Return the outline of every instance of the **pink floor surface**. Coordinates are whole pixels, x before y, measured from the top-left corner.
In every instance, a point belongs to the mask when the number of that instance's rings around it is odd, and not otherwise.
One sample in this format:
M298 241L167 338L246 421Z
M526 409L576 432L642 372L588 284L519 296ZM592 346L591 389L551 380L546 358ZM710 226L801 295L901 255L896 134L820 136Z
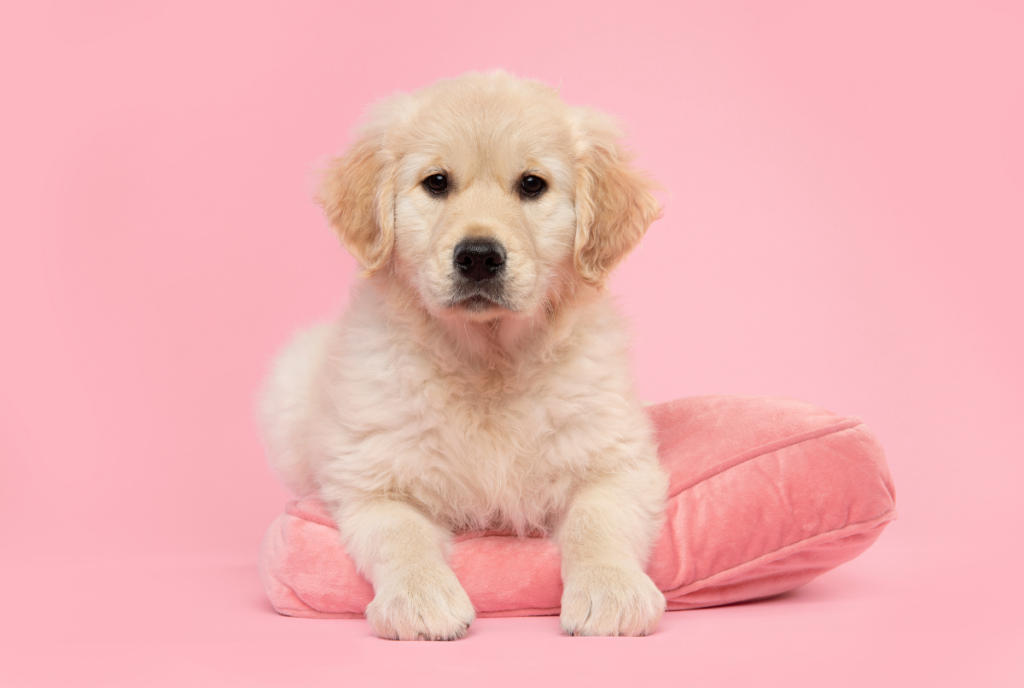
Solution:
M1020 686L1022 680L1019 596L989 593L1015 585L1007 576L988 576L982 585L976 572L948 561L935 576L915 562L938 560L925 551L915 551L893 527L868 554L797 591L772 600L711 609L667 613L656 635L642 639L569 638L560 635L556 617L479 619L465 640L452 643L399 643L374 639L363 620L299 620L274 614L263 597L252 562L180 557L109 559L71 566L17 565L3 572L9 596L0 683L9 686L208 686L445 685L462 679L494 686L536 685L825 686Z
M1024 53L1022 4L994 0L819 2L478 2L310 3L232 2L124 3L116 1L7 3L0 13L0 417L0 686L206 686L451 685L463 679L489 685L1024 686L1024 439ZM463 71L496 67L559 85L566 101L607 109L627 122L639 166L664 185L665 212L611 284L636 331L635 368L641 397L656 402L689 395L735 393L793 397L864 420L886 447L901 516L864 555L781 599L666 615L657 633L646 639L562 638L554 618L482 619L462 642L401 644L374 639L363 622L278 617L264 599L255 568L260 537L289 497L264 467L251 408L268 361L294 328L337 311L356 272L310 201L310 171L342 148L367 103Z

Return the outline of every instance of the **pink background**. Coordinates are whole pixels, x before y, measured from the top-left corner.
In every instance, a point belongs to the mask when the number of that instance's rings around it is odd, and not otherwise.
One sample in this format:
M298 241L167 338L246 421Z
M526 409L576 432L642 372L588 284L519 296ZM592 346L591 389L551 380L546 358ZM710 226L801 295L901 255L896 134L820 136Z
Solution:
M419 2L396 3L133 3L8 3L0 13L0 314L0 521L2 604L0 683L7 685L310 685L484 682L491 686L585 678L589 685L1021 685L1024 681L1020 479L1024 478L1024 306L1024 12L1017 2L714 2ZM865 419L887 446L902 516L864 556L781 600L667 615L655 637L639 640L561 638L554 618L480 620L458 644L399 644L373 640L364 622L293 620L272 613L256 580L255 555L264 529L289 497L264 468L251 408L268 360L293 329L342 307L355 270L309 200L312 172L326 155L342 150L363 108L377 98L469 70L495 67L561 85L565 100L609 110L627 122L641 165L665 186L666 214L615 278L613 288L636 327L635 366L642 396L654 402L691 394L732 392L792 396Z

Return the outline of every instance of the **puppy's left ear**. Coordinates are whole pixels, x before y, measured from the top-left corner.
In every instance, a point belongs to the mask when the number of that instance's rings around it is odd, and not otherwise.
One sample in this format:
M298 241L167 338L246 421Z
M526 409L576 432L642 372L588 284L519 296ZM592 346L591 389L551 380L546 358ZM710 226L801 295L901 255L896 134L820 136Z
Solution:
M364 269L363 276L369 276L386 264L390 256L394 239L394 167L383 147L383 134L372 130L363 133L340 158L333 160L324 175L316 201L323 207L327 219L347 250L354 256Z
M630 167L631 157L619 144L620 132L610 119L594 111L580 110L578 123L577 160L577 178L575 208L577 219L574 259L576 270L584 281L597 286L603 285L612 270L637 246L650 224L660 217L662 209L650 191L657 186L644 175Z

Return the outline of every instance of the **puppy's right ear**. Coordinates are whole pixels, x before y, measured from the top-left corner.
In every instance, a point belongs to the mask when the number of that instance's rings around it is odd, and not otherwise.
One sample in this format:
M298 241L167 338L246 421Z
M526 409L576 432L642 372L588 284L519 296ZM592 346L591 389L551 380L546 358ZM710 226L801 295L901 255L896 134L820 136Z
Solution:
M390 256L394 237L394 179L393 168L383 147L383 136L378 133L367 133L362 136L339 158L332 161L325 173L316 200L323 208L327 219L348 251L357 259L364 269L363 276L369 276L386 264Z

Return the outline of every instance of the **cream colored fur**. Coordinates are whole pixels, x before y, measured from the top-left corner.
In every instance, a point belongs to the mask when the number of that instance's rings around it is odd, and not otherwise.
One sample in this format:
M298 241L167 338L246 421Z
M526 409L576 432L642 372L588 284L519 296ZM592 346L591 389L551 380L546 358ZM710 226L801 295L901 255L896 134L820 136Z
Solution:
M287 486L301 494L318 490L337 520L347 552L374 587L376 597L365 612L375 634L389 639L452 639L464 636L475 610L446 562L453 533L474 528L551 532L561 549L564 589L560 624L566 633L586 635L646 635L654 630L665 608L664 598L643 570L662 517L667 481L659 467L649 424L634 395L628 368L628 339L603 287L609 272L636 244L660 211L644 178L630 168L614 125L600 113L564 105L549 87L497 73L468 75L383 102L347 152L328 171L319 197L329 221L366 270L345 316L298 335L277 362L264 395L262 412L270 462ZM500 305L472 309L458 301L455 246L468 236L499 241L506 251ZM518 192L524 174L544 178L548 189L535 199ZM445 173L451 186L444 196L433 195L422 183L428 176Z

